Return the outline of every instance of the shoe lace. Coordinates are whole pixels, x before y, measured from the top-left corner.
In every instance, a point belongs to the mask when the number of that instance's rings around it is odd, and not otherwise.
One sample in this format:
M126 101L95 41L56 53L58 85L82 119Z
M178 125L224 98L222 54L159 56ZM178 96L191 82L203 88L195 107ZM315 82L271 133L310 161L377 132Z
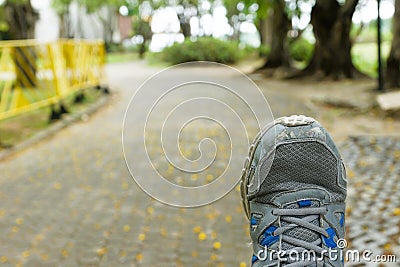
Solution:
M329 236L328 232L323 228L317 225L312 223L312 221L320 218L320 216L327 213L327 209L324 207L309 207L311 208L291 209L280 208L272 210L272 213L278 217L281 223L284 222L287 224L276 229L273 233L274 236L280 236L282 242L285 242L294 246L293 248L280 252L284 257L279 259L282 260L281 266L290 267L295 267L316 265L316 258L312 259L311 258L305 259L300 257L304 251L313 252L316 254L322 254L324 249L322 246L322 238L317 238L316 240L309 242L286 235L285 232L296 227L301 227L319 234L328 238ZM295 255L296 259L290 259L289 255Z

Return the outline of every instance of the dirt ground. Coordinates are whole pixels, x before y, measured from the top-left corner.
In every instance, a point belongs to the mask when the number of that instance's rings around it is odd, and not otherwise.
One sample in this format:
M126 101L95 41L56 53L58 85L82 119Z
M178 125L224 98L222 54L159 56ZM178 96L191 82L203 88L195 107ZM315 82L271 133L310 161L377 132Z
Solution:
M342 80L338 81L326 80L321 81L310 79L295 80L272 78L255 71L260 62L249 64L244 62L236 67L249 76L260 88L266 96L275 117L289 115L292 113L302 113L309 116L312 116L321 122L328 130L336 141L344 141L347 137L352 136L368 135L375 136L400 136L400 115L390 115L384 112L378 107L376 99L379 93L377 90L377 80L370 78L355 80Z
M324 124L325 126L337 140L344 140L347 136L362 135L400 135L400 118L387 115L376 106L376 99L377 93L375 90L376 83L372 80L360 81L345 81L335 82L325 81L321 82L305 81L279 81L263 80L259 83L270 88L267 93L284 95L304 103L314 117Z

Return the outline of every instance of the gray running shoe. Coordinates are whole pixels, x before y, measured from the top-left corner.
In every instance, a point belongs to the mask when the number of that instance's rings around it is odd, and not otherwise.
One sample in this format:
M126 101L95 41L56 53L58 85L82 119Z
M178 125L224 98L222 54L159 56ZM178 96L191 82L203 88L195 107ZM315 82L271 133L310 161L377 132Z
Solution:
M295 115L278 119L271 124L266 126L258 135L250 148L249 155L243 170L241 190L243 202L246 214L250 222L250 233L253 245L252 267L268 266L343 266L343 249L346 243L344 239L345 231L344 227L346 188L347 183L344 165L337 149L332 139L326 130L316 121L308 117Z

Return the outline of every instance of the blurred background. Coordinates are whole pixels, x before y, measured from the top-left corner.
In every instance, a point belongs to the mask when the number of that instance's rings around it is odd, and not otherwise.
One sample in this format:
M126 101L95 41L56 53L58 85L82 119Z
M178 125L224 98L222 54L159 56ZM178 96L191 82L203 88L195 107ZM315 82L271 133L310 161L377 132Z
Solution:
M250 266L249 228L241 205L238 186L217 202L198 208L176 208L165 205L148 196L134 183L126 165L121 143L122 124L129 101L138 88L151 76L174 64L195 61L214 61L232 66L244 73L256 84L268 102L274 117L295 114L305 114L316 118L327 128L337 142L347 167L348 191L346 218L348 249L370 250L376 255L387 255L390 262L376 261L346 262L347 266L400 266L400 0L81 0L0 0L0 266ZM164 178L178 185L200 186L213 182L224 170L224 165L232 155L226 134L214 123L202 122L187 126L179 142L182 147L181 158L195 160L201 156L199 140L210 138L215 141L220 161L205 173L184 174L167 160L162 147L157 147L162 117L171 111L161 105L159 120L154 122L146 140L150 145L147 155L156 169ZM183 77L196 78L199 74L222 78L235 83L239 79L220 68L194 66L177 68L158 80L160 87ZM143 132L134 122L126 126L133 133L128 142L128 153L135 158L147 157L138 153ZM236 100L216 94L239 113L244 112ZM162 91L149 91L139 107L146 106L153 95ZM251 108L265 110L265 102L259 100ZM251 141L258 129L250 127L247 132ZM233 166L239 178L242 166Z
M190 49L196 49L198 54L189 56L183 53L178 57L168 55L176 61L213 59L211 55L202 55L201 46L202 42L217 45L216 49L221 58L215 58L214 61L226 61L230 63L250 57L268 59L269 63L263 68L285 66L300 69L309 68L311 73L321 71L325 75L351 77L355 76L358 70L371 76L377 76L377 22L378 12L377 3L381 2L380 6L382 54L385 61L397 36L394 32L396 28L391 26L395 10L394 0L369 1L331 1L319 4L318 1L136 1L111 0L107 1L66 1L62 0L24 1L8 1L2 0L0 4L1 11L0 31L2 40L35 38L41 41L53 41L59 38L86 39L103 39L109 53L124 52L131 54L135 52L142 58L147 51L149 57L172 63L167 54L174 54L172 47L160 55L156 54L173 45L177 51L186 46ZM331 59L343 58L332 71L315 61L325 61L326 65L333 66L328 58L323 58L318 54L332 54ZM388 78L390 88L397 85L392 78ZM109 60L119 60L116 55ZM324 52L332 49L332 53ZM352 65L357 69L353 70Z

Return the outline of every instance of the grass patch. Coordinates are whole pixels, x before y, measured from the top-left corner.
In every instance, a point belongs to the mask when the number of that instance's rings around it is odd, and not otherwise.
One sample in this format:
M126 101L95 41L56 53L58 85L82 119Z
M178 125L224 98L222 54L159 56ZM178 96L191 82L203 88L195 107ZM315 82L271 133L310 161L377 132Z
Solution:
M36 133L49 126L49 120L50 108L46 107L25 113L18 116L7 119L0 122L0 151L5 148L11 147L23 141L28 139Z
M6 148L14 146L28 139L51 125L49 118L51 109L49 107L45 107L28 112L0 121L0 151ZM76 114L86 109L91 104L97 101L100 96L101 96L102 92L93 88L91 88L84 91L84 98L82 102L78 103L74 103L75 94L66 98L63 102L70 114Z
M164 61L163 62L162 56L162 52L147 52L146 55L146 60L149 66L153 67L157 67L164 68L169 66L171 65Z
M112 52L106 54L106 62L109 63L114 63L127 62L132 61L140 59L139 58L138 54L134 52Z

